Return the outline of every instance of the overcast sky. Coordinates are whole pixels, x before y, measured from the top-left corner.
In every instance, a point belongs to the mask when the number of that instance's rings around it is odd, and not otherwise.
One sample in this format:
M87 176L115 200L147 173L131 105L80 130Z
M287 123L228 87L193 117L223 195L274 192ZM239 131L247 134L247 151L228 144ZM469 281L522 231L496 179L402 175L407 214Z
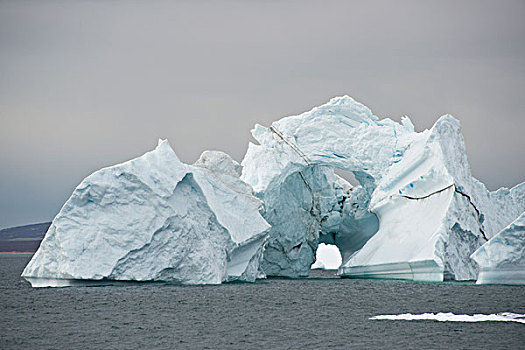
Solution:
M370 107L376 115L397 120L408 114L419 131L430 127L439 116L449 112L461 121L473 174L491 189L514 185L525 180L525 1L345 1L38 1L0 1L0 228L51 220L76 186L87 175L97 169L136 157L156 146L158 137L167 138L183 161L193 163L204 149L220 149L241 160L251 137L250 130L256 122L266 125L284 116L301 113L337 95L347 94Z

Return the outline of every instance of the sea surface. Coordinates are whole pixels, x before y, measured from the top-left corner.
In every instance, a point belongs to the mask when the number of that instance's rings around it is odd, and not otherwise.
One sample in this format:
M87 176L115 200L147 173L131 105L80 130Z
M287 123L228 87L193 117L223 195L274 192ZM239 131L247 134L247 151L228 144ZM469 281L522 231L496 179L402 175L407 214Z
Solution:
M525 349L525 325L513 322L458 322L370 320L372 316L408 313L413 314L447 312L458 314L490 314L504 312L525 314L525 287L509 286L479 286L469 283L452 283L438 284L372 280L341 279L334 276L334 271L313 271L309 279L266 279L252 284L238 283L215 286L182 286L154 283L133 283L109 286L34 289L19 277L31 254L0 254L0 349L271 349Z

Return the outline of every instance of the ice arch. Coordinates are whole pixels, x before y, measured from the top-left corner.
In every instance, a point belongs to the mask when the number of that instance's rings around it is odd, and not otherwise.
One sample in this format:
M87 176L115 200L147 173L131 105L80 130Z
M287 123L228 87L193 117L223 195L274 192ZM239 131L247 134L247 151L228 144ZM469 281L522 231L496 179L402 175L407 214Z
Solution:
M265 217L272 226L262 268L269 276L307 276L318 242L337 244L344 258L339 273L347 276L396 278L437 281L447 276L456 279L476 279L477 267L469 258L470 254L489 238L519 215L525 208L525 186L491 192L471 176L458 120L448 115L441 117L432 129L417 134L408 117L403 117L400 124L387 118L380 120L365 106L348 97L335 97L326 104L299 115L287 117L275 122L268 128L256 124L252 134L260 145L250 144L243 162L242 179L252 186L256 194L265 204ZM352 171L362 186L352 191L345 189L346 183L332 172L334 168ZM360 211L347 209L360 206Z

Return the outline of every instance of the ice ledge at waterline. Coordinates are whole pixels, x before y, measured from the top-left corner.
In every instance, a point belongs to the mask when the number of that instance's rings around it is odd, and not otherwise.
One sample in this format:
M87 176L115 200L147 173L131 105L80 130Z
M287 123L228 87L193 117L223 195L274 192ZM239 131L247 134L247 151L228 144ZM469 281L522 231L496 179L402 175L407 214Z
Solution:
M166 141L160 141L156 149L130 161L97 171L82 181L54 219L40 247L21 275L37 287L75 285L81 280L152 281L164 281L187 284L214 284L234 280L254 281L260 275L259 266L269 226L259 213L261 202L251 195L252 189L238 178L238 164L222 152L205 152L194 166L182 164Z

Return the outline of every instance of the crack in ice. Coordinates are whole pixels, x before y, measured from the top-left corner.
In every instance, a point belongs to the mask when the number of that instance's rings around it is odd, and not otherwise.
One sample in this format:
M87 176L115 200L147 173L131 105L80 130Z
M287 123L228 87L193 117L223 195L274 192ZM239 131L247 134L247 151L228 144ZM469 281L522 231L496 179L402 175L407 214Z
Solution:
M427 195L420 197L414 197L406 195L400 195L400 197L406 198L412 200L419 200L428 198L434 195L442 192L454 186L454 184L452 184L448 186L439 190L433 192Z

